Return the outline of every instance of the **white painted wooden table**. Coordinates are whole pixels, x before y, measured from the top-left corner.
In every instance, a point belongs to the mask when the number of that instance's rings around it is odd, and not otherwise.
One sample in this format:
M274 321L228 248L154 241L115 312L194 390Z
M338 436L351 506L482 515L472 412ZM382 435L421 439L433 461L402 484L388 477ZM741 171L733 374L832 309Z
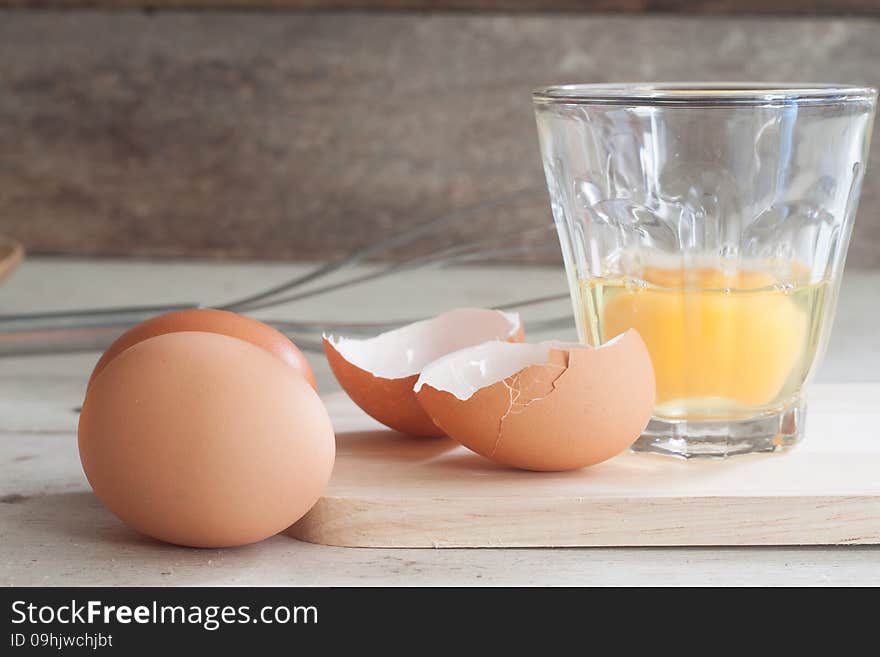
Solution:
M256 545L228 550L193 550L165 545L143 538L117 522L92 495L79 468L75 442L76 411L97 353L0 359L0 584L7 585L279 585L445 585L568 584L701 585L880 584L880 547L862 546L799 548L613 548L443 550L340 548L312 545L282 535ZM251 292L303 269L289 264L232 265L32 259L0 289L0 313L119 304L200 301L209 303ZM492 269L423 272L342 292L263 314L276 318L384 319L430 313L455 305L500 303L565 289L561 271L546 269ZM850 272L845 279L834 337L818 382L880 383L880 273ZM311 357L323 392L336 389L322 356ZM526 327L530 317L569 312L565 302L526 313Z

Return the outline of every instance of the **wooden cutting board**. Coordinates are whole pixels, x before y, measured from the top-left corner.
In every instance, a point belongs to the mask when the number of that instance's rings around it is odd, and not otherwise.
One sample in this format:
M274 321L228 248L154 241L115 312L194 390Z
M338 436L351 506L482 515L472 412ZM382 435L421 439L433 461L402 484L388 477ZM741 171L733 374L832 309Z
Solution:
M322 500L288 532L301 540L339 546L401 547L488 547L866 544L880 543L880 384L814 385L809 401L806 438L799 446L786 453L741 456L723 460L682 460L666 457L627 453L591 468L569 473L529 473L497 466L448 439L415 439L387 430L357 409L341 392L324 398L337 431L337 459L332 480Z

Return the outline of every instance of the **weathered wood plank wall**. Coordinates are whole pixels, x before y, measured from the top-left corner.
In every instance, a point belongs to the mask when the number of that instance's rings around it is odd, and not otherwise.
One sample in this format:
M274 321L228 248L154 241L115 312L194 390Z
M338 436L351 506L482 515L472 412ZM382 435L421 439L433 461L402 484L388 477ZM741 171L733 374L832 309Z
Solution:
M90 7L113 8L201 8L206 9L229 8L262 9L398 11L403 10L432 11L558 11L644 13L769 14L792 15L802 14L806 15L825 14L832 15L853 14L880 15L880 2L876 0L0 0L0 6L36 8L71 8Z
M672 15L357 13L0 10L0 231L23 239L32 251L55 253L324 258L444 210L528 188L543 189L529 89L553 82L629 80L802 80L880 84L880 21L870 18L715 17ZM880 139L876 138L850 257L852 266L880 267ZM483 234L548 218L546 196L539 191L530 202L475 218L467 230Z

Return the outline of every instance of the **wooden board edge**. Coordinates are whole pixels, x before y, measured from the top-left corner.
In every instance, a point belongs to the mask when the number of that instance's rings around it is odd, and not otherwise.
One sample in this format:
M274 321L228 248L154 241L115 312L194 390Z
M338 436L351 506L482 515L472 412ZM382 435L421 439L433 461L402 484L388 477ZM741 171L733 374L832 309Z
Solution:
M551 499L519 499L522 505L512 510L510 498L450 498L430 500L431 510L414 508L406 500L323 497L306 516L286 531L289 536L307 542L341 547L416 548L649 547L702 546L861 545L880 544L880 495L820 496L796 496L694 497Z

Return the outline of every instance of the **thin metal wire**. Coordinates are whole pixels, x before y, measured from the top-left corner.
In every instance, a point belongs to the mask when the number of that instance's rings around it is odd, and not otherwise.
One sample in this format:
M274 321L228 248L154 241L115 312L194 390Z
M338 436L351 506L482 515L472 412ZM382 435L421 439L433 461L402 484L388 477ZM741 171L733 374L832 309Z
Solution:
M475 247L493 240L484 240L474 245L459 245L437 253L411 258L374 272L359 275L343 281L285 296L270 299L236 308L240 311L252 311L302 300L382 278L399 272L430 267L439 267L524 253L534 253L549 248L520 245L503 249L492 249L480 250ZM551 247L554 252L559 247ZM447 257L447 252L452 254Z
M314 321L297 321L270 319L263 320L285 333L300 332L334 332L343 333L350 336L363 335L371 335L379 332L401 327L428 318L421 316L417 317L373 322L336 322ZM505 304L493 306L494 310L508 311L558 301L570 299L568 292L527 299ZM530 329L539 331L558 327L561 320L573 326L573 321L571 317L556 317L529 322Z
M395 248L412 242L431 232L483 211L503 206L524 198L533 197L538 193L544 193L542 189L530 188L460 208L389 237L355 250L339 259L326 264L305 275L291 279L283 283L253 295L217 306L222 309L234 311L255 308L254 304L275 295L306 284L344 268L357 264L372 256L387 252Z
M552 249L558 247L521 245L499 248L498 243L513 236L520 237L553 229L552 223L497 237L474 240L410 258L381 269L299 292L294 291L371 257L411 243L436 231L479 213L544 193L543 189L527 189L458 209L387 238L357 249L343 257L260 292L212 307L240 312L248 312L297 301L353 286L401 272L430 267L442 267ZM102 348L127 327L161 313L205 306L196 302L184 304L59 311L0 316L0 356L36 353L58 353ZM344 331L354 335L374 333L418 320L371 322L345 322L264 320L286 333L294 333L299 347L310 350L321 350L321 341L302 335L303 331ZM498 309L509 310L566 298L566 293L502 304ZM573 323L569 316L530 322L530 330L543 330Z

